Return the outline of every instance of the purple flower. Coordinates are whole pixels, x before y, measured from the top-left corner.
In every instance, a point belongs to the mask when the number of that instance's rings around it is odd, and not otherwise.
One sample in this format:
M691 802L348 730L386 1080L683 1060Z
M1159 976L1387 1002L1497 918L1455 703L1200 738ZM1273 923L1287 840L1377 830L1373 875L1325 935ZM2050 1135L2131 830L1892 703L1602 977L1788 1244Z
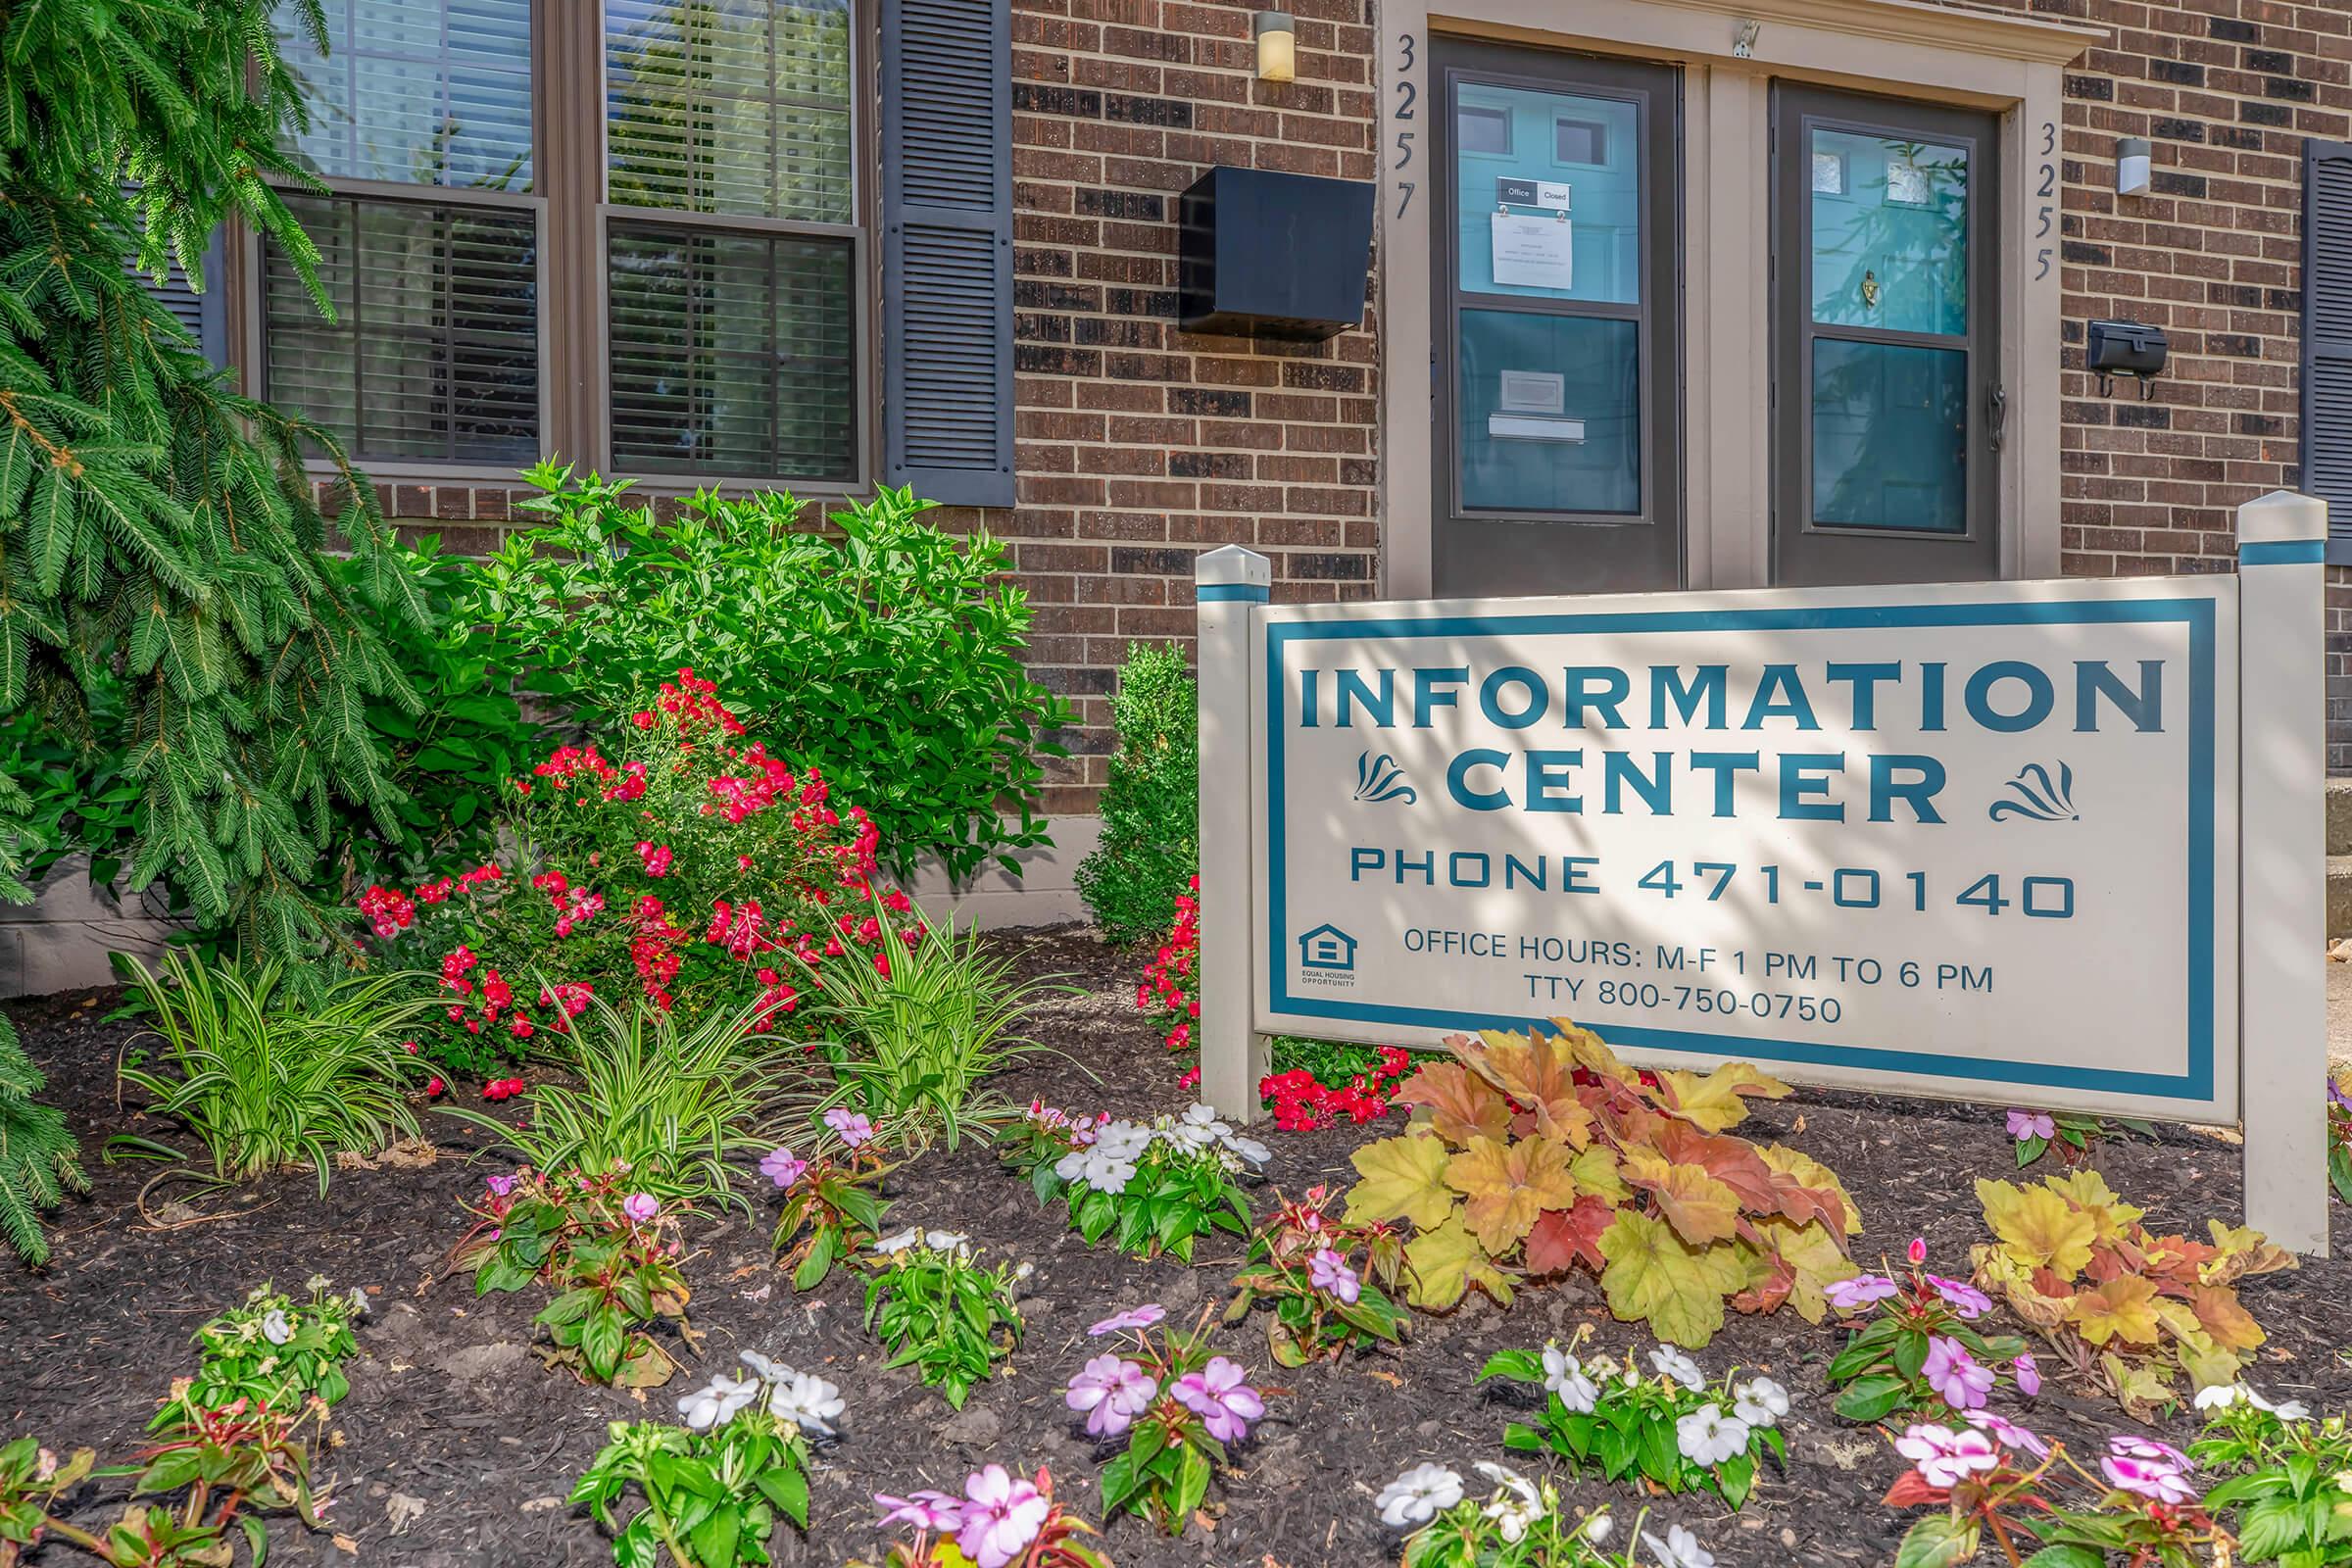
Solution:
M1939 1425L1913 1425L1893 1444L1898 1453L1912 1461L1921 1476L1930 1486L1947 1489L1957 1486L1974 1473L1994 1470L2000 1458L1990 1440L1976 1430L1957 1432Z
M1959 1341L1947 1336L1937 1336L1931 1340L1929 1352L1922 1370L1927 1382L1950 1407L1963 1411L1984 1406L1995 1381L1993 1372L1976 1362Z
M2344 1087L2331 1080L2328 1086L2328 1099L2331 1104L2348 1112L2352 1112L2352 1093L2348 1093Z
M2039 1458L2047 1458L2051 1450L2045 1442L2028 1430L1989 1410L1969 1410L1964 1417L1971 1426L1987 1434L2004 1446L2029 1452Z
M760 1166L761 1173L769 1177L778 1189L791 1189L808 1167L808 1162L795 1157L789 1149L779 1147L763 1157Z
M936 1491L918 1491L904 1498L878 1494L873 1494L873 1503L886 1510L876 1524L876 1528L886 1528L903 1522L921 1532L954 1532L961 1527L960 1500Z
M631 1220L640 1223L651 1221L660 1212L661 1204L653 1195L641 1192L627 1195L621 1200L620 1206L623 1213Z
M1110 1352L1091 1359L1068 1383L1064 1401L1071 1410L1088 1413L1087 1432L1095 1437L1114 1437L1126 1430L1135 1417L1147 1409L1158 1392L1158 1384L1142 1366Z
M1842 1311L1855 1311L1895 1295L1898 1288L1892 1280L1883 1275L1865 1273L1846 1280L1835 1282L1825 1288L1825 1295L1832 1305Z
M2007 1133L2014 1139L2022 1142L2031 1139L2051 1140L2055 1134L2054 1120L2048 1113L2012 1108L2006 1114Z
M2178 1468L2164 1461L2111 1454L2101 1459L2101 1470L2111 1484L2119 1489L2164 1503L2176 1506L2196 1501L2199 1494Z
M516 1184L516 1178L511 1175L491 1175L486 1180L486 1188L493 1197L504 1198L510 1195Z
M1318 1250L1310 1259L1308 1273L1309 1285L1334 1297L1345 1303L1353 1304L1359 1299L1360 1280L1341 1253L1326 1247Z
M1264 1405L1258 1394L1245 1383L1246 1370L1230 1359L1213 1356L1204 1369L1180 1377L1172 1391L1176 1400L1202 1417L1209 1434L1224 1443L1238 1443L1248 1436L1249 1425L1264 1415Z
M1134 1308L1114 1314L1090 1326L1088 1331L1089 1337L1099 1337L1123 1330L1142 1329L1160 1322L1166 1315L1163 1307L1154 1302L1148 1302Z
M2037 1362L2030 1351L2018 1355L2012 1363L2012 1370L2019 1392L2028 1397L2037 1396L2043 1384Z
M854 1112L843 1106L835 1106L823 1114L823 1122L836 1133L847 1148L854 1150L870 1141L874 1136L870 1118L863 1114Z
M967 1477L957 1540L958 1549L981 1568L1005 1568L1035 1539L1051 1512L1051 1505L1031 1481L1007 1474L1004 1467L993 1463Z
M1989 1311L1992 1304L1987 1297L1972 1285L1928 1273L1925 1278L1948 1306L1962 1319L1973 1320Z

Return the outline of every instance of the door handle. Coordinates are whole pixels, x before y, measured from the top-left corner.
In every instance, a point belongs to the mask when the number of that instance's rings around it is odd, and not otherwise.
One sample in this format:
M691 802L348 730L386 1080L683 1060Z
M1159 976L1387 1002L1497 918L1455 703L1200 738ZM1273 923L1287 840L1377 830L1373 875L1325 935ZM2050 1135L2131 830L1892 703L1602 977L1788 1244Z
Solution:
M2004 387L1997 382L1989 385L1987 391L1988 439L1991 450L1998 452L2003 448L2008 398Z

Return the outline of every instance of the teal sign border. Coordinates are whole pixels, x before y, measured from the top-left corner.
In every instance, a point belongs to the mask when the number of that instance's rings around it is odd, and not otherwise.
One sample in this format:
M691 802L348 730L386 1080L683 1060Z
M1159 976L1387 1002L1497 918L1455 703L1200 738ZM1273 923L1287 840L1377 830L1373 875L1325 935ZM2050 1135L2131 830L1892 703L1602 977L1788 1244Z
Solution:
M1543 1027L1548 1019L1361 1004L1292 995L1288 982L1286 694L1282 677L1285 650L1292 642L1457 636L1815 630L2180 622L2189 629L2189 900L2186 955L2188 1038L2187 1070L2179 1075L2083 1068L2027 1060L1978 1058L1634 1026L1611 1026L1608 1039L1631 1048L1860 1068L1882 1073L2100 1091L2209 1102L2214 1100L2216 762L2214 601L2186 599L2046 601L1988 604L1478 615L1362 620L1268 621L1263 706L1269 877L1267 970L1270 1010L1294 1015L1460 1031Z

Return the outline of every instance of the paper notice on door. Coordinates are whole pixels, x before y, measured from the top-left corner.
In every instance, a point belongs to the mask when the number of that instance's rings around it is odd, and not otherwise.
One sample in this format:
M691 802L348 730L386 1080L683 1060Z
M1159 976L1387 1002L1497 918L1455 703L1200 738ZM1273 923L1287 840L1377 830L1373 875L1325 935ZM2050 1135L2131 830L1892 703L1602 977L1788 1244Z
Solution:
M1491 215L1493 252L1492 267L1493 279L1498 284L1570 290L1573 286L1571 220L1563 218L1497 213Z

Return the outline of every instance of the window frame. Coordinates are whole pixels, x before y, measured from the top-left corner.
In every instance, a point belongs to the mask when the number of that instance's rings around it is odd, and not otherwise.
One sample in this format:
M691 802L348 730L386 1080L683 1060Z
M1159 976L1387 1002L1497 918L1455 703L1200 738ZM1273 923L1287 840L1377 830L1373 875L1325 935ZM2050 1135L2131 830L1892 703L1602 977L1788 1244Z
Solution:
M808 500L842 498L868 491L878 470L881 418L875 395L879 339L874 216L877 127L871 0L847 0L851 222L831 223L640 206L609 201L608 64L603 0L530 0L533 184L527 193L321 176L327 197L437 206L467 205L532 212L535 227L539 454L631 482L648 495L681 495L709 485L730 490L784 489ZM853 421L851 478L837 479L709 468L686 474L618 468L612 464L610 232L612 221L848 240L853 302ZM250 396L263 396L268 368L263 238L240 220L226 247L227 343L238 386ZM352 459L373 480L395 484L515 485L515 466L397 457L368 459L355 444ZM316 479L335 476L336 466L315 457L306 465ZM316 194L285 183L286 194Z

